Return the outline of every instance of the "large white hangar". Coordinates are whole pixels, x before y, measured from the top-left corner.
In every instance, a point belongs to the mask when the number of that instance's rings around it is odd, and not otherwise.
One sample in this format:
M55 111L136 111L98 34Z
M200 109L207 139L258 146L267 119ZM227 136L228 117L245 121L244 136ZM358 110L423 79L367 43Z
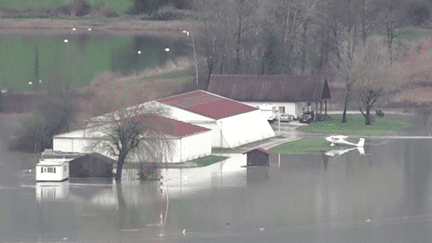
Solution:
M190 161L194 159L210 155L211 153L211 130L207 128L200 126L157 115L147 115L142 121L145 125L156 129L166 135L162 140L166 142L160 144L169 144L169 148L157 149L153 151L146 151L143 149L132 154L127 158L127 162L137 162L141 161L150 162L183 162ZM101 126L91 126L84 129L61 134L57 135L53 137L53 151L72 153L85 153L98 152L117 160L117 158L101 151L88 151L88 147L97 138L104 135L104 131L110 129L108 124ZM159 161L152 161L157 157ZM138 115L138 117L145 115Z
M275 133L259 109L203 90L199 90L163 98L156 101L169 107L169 116L174 119L204 127L211 129L211 143L212 147L217 147L230 148L276 136Z

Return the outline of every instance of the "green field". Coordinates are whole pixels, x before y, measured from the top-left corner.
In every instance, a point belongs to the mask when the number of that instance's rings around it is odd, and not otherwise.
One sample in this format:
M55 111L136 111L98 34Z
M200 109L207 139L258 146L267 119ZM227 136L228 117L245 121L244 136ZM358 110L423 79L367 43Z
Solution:
M0 3L0 8L9 8L17 10L39 10L51 8L56 8L63 5L67 5L71 3L71 0L2 0ZM115 12L123 14L127 12L131 8L133 4L133 0L88 0L90 5L94 5L98 3L103 3L107 6L112 8Z
M347 123L341 123L342 116L332 116L332 117L320 122L316 122L311 125L304 127L299 128L300 131L323 133L328 134L359 135L371 136L380 135L384 135L390 132L400 130L412 126L412 124L402 121L396 120L392 120L380 118L375 118L375 121L370 125L366 126L364 117L347 117Z
M120 73L126 76L136 71L152 68L157 66L163 67L167 60L176 58L174 51L168 53L164 51L168 39L128 35L118 35L90 34L85 36L72 34L54 35L18 35L13 34L3 36L0 40L0 89L14 89L20 91L28 91L34 89L28 82L41 80L42 89L52 88L57 85L69 83L74 87L88 86L97 75L105 71L110 71L114 73ZM195 76L195 68L191 69L160 75L154 79L163 79ZM137 54L137 50L142 51L142 55ZM67 38L69 43L63 42Z
M203 167L219 162L224 160L230 157L220 156L210 155L208 156L194 160L198 167Z
M307 154L321 152L325 152L336 149L341 149L350 146L330 146L330 143L323 138L304 138L298 140L282 144L277 146L270 149L271 152L285 154Z
M408 26L408 27L401 28L396 30L395 33L395 43L400 43L404 44L424 38L430 35L430 33L431 33L429 29L413 27L412 26Z

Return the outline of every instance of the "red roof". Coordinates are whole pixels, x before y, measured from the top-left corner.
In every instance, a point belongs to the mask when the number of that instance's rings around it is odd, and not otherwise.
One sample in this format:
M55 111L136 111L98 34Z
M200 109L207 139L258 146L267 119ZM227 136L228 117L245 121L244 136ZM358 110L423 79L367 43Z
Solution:
M215 94L239 101L277 102L297 102L306 101L313 102L331 98L327 77L320 75L224 75L212 74L209 83L207 90Z
M250 150L243 153L241 154L246 154L256 150L258 150L265 153L270 154L271 154L271 152L267 150L260 148L256 148L251 150Z
M188 136L193 134L205 131L209 131L210 129L195 125L188 123L157 115L153 114L142 114L144 115L139 115L134 118L137 119L142 119L141 122L147 126L151 127L160 131L165 134L180 137Z
M257 108L240 103L236 101L207 92L200 90L190 92L174 96L163 98L158 100L159 102L182 109L201 115L218 120L224 118L256 110Z

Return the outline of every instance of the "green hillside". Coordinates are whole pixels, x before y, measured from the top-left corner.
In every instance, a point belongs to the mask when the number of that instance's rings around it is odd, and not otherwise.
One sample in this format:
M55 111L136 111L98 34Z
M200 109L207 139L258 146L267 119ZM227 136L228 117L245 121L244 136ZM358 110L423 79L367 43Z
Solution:
M0 8L5 8L17 10L34 10L51 9L70 4L73 0L36 0L38 1L30 0L2 0L0 3ZM118 13L125 14L133 5L133 0L87 0L89 4L93 6L98 3L103 3L107 6L111 8Z

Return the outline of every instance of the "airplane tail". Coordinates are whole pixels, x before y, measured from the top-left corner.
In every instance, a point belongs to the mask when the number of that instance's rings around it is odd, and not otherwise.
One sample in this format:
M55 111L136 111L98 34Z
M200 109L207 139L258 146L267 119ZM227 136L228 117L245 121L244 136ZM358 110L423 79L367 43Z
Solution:
M361 155L364 155L365 153L364 148L362 147L357 147L357 149Z
M360 138L360 139L357 145L355 146L359 147L363 147L365 142L365 139L364 138Z

